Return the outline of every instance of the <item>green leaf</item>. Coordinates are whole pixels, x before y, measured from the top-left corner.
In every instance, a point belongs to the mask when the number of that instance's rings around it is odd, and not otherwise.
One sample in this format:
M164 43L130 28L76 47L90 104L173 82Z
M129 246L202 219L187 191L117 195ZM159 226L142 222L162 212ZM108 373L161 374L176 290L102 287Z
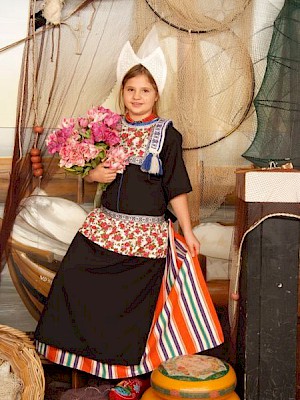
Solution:
M92 168L96 168L97 164L98 166L100 162L100 159L99 162L96 158L95 160L92 160L91 164Z
M65 170L69 172L75 173L76 172L73 168L73 167L70 168L64 167Z
M102 148L105 152L106 148L107 150L109 146L105 143L103 142L97 142L99 143L95 143L95 147L100 148L98 149Z
M91 169L89 169L91 168L87 169L83 172L82 176L83 178L88 175L88 174Z
M87 130L84 132L85 131L81 131L81 136L85 138L89 139L91 135L91 130L89 129Z
M98 160L100 161L105 158L106 154L106 151L104 150L105 151L101 151L96 158L100 159Z
M79 173L82 173L84 170L84 168L79 166L74 166L74 170Z

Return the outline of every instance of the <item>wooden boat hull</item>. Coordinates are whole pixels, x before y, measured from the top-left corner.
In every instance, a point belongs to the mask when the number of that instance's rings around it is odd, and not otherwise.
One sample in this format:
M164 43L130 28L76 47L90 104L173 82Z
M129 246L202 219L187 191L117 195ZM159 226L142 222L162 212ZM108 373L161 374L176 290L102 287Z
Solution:
M44 251L26 246L12 240L11 243L11 250L7 258L7 264L10 274L13 283L24 304L34 319L39 320L42 311L49 293L52 282L60 265L60 262L54 260L50 252Z

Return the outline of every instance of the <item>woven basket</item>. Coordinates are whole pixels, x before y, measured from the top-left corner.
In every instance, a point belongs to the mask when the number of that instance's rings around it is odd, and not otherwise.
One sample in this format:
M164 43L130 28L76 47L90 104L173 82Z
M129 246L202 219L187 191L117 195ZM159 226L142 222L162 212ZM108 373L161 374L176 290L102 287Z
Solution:
M45 382L43 366L31 340L24 332L18 330L4 325L0 325L0 359L9 361L13 373L17 375L24 383L24 390L21 399L24 400L43 400L45 392Z

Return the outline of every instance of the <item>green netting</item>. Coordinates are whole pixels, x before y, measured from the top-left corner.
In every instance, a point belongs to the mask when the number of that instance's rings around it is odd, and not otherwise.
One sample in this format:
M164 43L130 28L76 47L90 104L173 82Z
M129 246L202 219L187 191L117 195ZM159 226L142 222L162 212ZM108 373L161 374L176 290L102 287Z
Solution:
M282 9L275 21L273 34L267 58L267 69L260 89L254 100L257 116L257 131L251 146L241 155L259 167L269 166L272 161L279 166L291 161L295 168L300 167L300 69L300 0L286 0Z

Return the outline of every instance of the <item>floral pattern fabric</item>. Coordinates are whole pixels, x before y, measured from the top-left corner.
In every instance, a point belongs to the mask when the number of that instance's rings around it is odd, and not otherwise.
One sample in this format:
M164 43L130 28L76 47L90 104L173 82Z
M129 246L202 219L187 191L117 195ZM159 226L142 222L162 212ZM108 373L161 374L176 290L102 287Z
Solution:
M168 224L163 217L139 216L117 213L101 207L90 212L80 230L81 233L89 239L104 248L124 255L151 258L162 258L166 257L168 242Z
M121 142L125 152L130 154L129 160L131 163L141 165L148 147L155 123L149 125L143 126L136 126L128 125L125 120L123 123L123 128L121 134Z
M104 248L124 255L151 258L162 258L166 257L168 241L168 225L163 216L159 217L130 215L114 212L103 207L94 210L88 215L83 225L79 231L89 239ZM155 122L142 126L133 126L127 123L123 120L121 136L121 143L126 154L130 154L129 163L140 165L144 158L155 126Z

